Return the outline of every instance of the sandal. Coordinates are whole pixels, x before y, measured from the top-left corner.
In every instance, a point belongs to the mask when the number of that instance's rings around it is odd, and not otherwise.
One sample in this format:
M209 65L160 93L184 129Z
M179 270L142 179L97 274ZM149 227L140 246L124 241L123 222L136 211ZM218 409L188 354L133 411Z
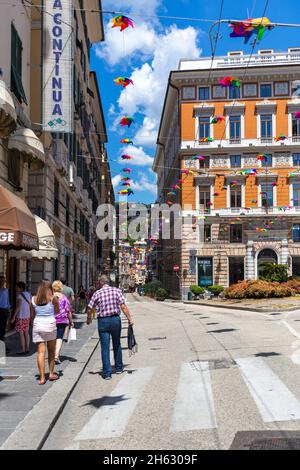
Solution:
M58 374L54 373L54 375L50 378L49 376L49 381L55 381L59 379L59 378Z
M40 385L45 385L46 383L46 379L42 380L44 381L39 380L38 383Z

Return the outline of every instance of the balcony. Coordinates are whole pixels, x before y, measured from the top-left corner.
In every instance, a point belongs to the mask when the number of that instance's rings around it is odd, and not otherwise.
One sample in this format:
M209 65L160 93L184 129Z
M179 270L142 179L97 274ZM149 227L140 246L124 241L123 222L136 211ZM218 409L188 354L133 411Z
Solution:
M265 207L261 207L239 208L230 208L212 209L208 212L200 208L197 215L203 215L215 217L223 217L246 216L244 217L253 216L280 215L300 215L300 206L291 207L285 206L276 206L267 208Z
M58 171L62 176L66 176L68 171L68 149L62 139L54 139L52 145L52 147L53 157L56 164L56 167Z
M212 68L213 69L231 68L248 66L253 67L261 66L262 67L286 64L300 64L300 52L275 52L265 55L261 54L230 56L225 56L215 57L212 66L210 57L192 60L181 60L179 66L179 70L203 70Z
M241 144L241 138L230 138L229 140L229 144L232 145Z

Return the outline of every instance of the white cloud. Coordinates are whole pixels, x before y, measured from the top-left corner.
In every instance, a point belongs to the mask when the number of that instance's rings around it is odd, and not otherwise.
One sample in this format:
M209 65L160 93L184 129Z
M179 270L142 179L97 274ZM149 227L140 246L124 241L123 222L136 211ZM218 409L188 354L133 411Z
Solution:
M137 147L130 145L126 146L121 149L121 154L127 154L131 156L132 156L132 160L130 160L130 165L141 166L152 166L153 162L153 158L146 154L143 149L142 147ZM122 160L120 157L119 163L126 163L126 160Z
M149 180L146 174L142 173L139 173L140 179L137 181L132 181L131 184L132 189L138 192L146 192L144 191L150 192L156 196L157 194L157 187L155 181L154 182Z
M112 179L112 183L114 187L118 186L121 180L122 176L118 174L119 175L114 176Z
M117 30L112 28L110 23L106 24L105 35L105 42L97 44L95 47L95 51L97 56L107 61L109 65L114 66L118 64L118 67L124 69L124 65L128 66L129 59L131 62L138 57L147 60L153 53L155 46L156 36L155 31L151 25L144 22L136 25L134 29L130 27L125 30L124 35Z
M154 145L157 133L169 74L171 70L176 70L178 66L179 60L184 58L195 59L200 57L201 51L197 45L198 33L196 29L192 27L188 27L184 29L179 29L175 26L171 26L165 33L157 35L155 42L155 48L152 63L145 62L141 67L134 70L130 77L134 82L134 86L128 88L121 93L118 103L120 107L121 113L132 115L137 112L141 113L145 115L144 121L142 126L137 132L136 137L138 144L145 145Z

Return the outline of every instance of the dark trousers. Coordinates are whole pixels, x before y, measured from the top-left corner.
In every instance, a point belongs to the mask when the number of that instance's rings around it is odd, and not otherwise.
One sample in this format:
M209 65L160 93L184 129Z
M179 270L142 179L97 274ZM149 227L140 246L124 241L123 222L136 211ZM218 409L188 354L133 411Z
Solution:
M121 340L120 341L121 333L121 320L119 315L115 316L98 318L98 328L101 346L101 352L103 367L103 374L104 378L112 375L112 369L110 359L110 337L112 337L115 364L115 368L117 372L121 372L123 369L122 355Z
M0 308L0 341L4 341L5 337L7 321L9 317L9 309Z

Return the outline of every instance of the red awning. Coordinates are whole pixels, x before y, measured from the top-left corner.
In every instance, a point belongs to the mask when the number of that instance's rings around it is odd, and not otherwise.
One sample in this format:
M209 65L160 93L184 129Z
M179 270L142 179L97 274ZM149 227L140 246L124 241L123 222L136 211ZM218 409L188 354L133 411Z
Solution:
M38 249L38 237L34 215L31 212L24 201L13 193L2 186L0 186L0 248L7 249L14 249L18 250L23 249L27 250Z

